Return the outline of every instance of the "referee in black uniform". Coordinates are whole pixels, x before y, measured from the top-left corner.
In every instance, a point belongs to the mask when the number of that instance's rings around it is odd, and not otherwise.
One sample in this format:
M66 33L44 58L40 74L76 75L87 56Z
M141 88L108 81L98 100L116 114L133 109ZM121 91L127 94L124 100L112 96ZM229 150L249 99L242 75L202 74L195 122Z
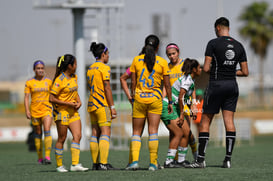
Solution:
M189 168L206 168L205 159L205 152L209 137L209 130L210 124L215 114L219 113L221 107L226 133L226 155L223 164L223 168L231 168L231 158L236 136L236 130L234 124L234 111L235 113L239 92L236 80L236 76L248 76L248 67L246 54L243 45L233 38L229 36L229 19L222 17L217 19L214 26L217 38L211 40L207 45L205 55L205 60L203 70L210 73L210 77L204 100L203 108L203 112L200 125L198 155L196 162L187 166ZM236 69L238 62L240 66L240 70Z

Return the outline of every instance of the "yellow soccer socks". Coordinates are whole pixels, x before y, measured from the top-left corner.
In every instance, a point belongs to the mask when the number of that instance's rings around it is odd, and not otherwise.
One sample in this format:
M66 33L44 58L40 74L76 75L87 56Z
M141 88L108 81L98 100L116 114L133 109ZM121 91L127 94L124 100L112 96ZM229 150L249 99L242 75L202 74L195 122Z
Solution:
M158 138L158 134L156 133L154 134L150 134L149 137L149 143L150 159L150 164L153 164L157 166L158 162L157 164L158 154L158 145L159 143Z
M46 131L44 132L45 136L44 140L45 150L45 158L48 160L50 160L50 155L52 147L52 137L50 131Z
M97 137L93 136L91 136L90 141L90 146L91 156L94 164L98 163L99 149L99 145L97 139Z
M195 138L191 144L190 142L190 145L194 159L195 160L196 160L198 155L197 148L197 143L195 142Z
M110 137L106 135L101 135L99 141L99 149L100 159L100 163L105 164L109 163L108 162L109 149L110 145Z
M139 156L141 145L141 137L138 135L133 135L131 138L131 160L132 162L139 161Z
M77 165L79 163L80 153L80 144L78 143L72 142L71 145L71 151L72 165Z
M63 149L59 149L55 148L55 155L57 167L59 167L63 165L62 161L63 159Z
M38 155L38 162L41 163L43 162L43 158L42 145L42 134L35 134L35 140L34 138L36 150Z

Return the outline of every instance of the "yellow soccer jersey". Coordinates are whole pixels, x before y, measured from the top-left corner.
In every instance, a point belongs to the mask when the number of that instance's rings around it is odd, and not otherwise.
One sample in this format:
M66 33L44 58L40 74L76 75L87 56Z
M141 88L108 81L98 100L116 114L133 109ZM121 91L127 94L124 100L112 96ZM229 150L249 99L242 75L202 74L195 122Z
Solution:
M31 94L31 103L30 107L31 115L33 118L40 118L44 116L48 113L48 111L52 112L52 106L50 102L49 104L49 93L52 82L49 78L45 77L41 80L38 80L34 78L30 79L31 80L26 81L24 93L28 93Z
M160 88L162 80L164 75L169 75L170 71L169 72L168 64L166 60L159 56L156 56L156 60L152 72L149 72L144 61L144 54L137 56L134 59L132 64L130 68L130 71L136 73L137 77L136 81L137 81L135 93L135 100L141 103L145 103L148 104L154 102L154 101L162 98L162 93Z
M88 112L91 112L101 107L107 107L108 105L105 94L104 86L103 81L106 80L110 80L110 73L111 71L109 66L99 61L96 61L95 63L90 66L87 72L87 79L90 92L90 94L88 104Z
M170 63L168 64L170 71L170 85L172 86L175 81L184 74L181 69L182 69L184 62L184 61L182 58L179 63L177 65L173 65Z
M63 72L55 79L55 80L50 91L50 93L54 94L59 100L67 102L76 102L77 100L78 92L77 75L73 75L69 80ZM58 110L68 108L68 106L62 105L54 105L54 108Z

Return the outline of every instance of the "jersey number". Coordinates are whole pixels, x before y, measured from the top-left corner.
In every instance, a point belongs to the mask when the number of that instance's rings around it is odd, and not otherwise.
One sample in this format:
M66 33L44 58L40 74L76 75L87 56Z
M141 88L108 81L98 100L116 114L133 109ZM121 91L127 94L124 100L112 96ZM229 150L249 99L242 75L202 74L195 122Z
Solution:
M146 80L147 79L143 78L143 73L144 75L145 68L143 68L140 76L139 81L140 82L142 83L142 87L145 87L145 85L149 88L154 86L154 78L152 77L155 72L155 70L153 70L149 77L147 78L151 80L151 84L150 85L148 81L146 84Z
M92 85L94 76L93 74L89 85L90 87L90 93L93 93L94 91L94 85Z

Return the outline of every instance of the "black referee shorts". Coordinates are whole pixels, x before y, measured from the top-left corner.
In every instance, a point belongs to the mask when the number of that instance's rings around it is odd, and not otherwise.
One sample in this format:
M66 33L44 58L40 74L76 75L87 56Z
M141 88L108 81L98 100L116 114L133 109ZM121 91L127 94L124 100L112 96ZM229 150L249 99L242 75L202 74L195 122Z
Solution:
M226 110L234 112L236 111L236 108L239 94L238 85L236 81L237 80L219 80L215 81L210 81L205 94L203 108L203 113L211 114L215 114L219 113L220 107L222 110Z

